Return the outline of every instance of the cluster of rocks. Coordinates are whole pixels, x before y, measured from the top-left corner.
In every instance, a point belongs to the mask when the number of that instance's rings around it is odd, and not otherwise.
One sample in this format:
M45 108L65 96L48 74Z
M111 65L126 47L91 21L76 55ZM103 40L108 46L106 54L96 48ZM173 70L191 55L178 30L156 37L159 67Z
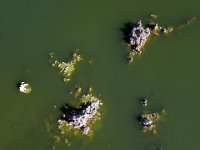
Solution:
M95 98L93 100L93 98L88 101L81 104L79 108L77 108L69 106L66 105L62 110L63 114L61 118L58 121L59 127L62 131L62 128L63 124L72 126L75 129L80 129L83 133L84 134L88 134L90 130L90 128L88 124L88 121L94 117L98 112L99 107L100 109L101 102Z
M172 27L168 27L168 28L160 26L158 23L148 23L147 26L151 31L153 34L159 36L160 32L161 33L165 35L173 31L173 28Z
M166 113L164 109L160 112L162 113L153 112L149 112L151 111L146 110L146 108L148 101L147 99L142 99L141 102L142 106L144 106L144 110L143 113L138 116L138 120L142 126L143 127L143 131L145 132L150 131L154 133L156 133L156 122L160 120L161 116L165 114Z

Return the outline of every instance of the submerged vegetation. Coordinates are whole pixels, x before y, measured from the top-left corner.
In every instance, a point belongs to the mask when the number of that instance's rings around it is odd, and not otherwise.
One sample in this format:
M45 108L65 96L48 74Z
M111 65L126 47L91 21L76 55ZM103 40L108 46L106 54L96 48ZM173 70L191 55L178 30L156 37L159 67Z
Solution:
M61 62L56 59L55 58L53 51L51 54L50 52L50 56L52 64L53 67L57 68L64 78L64 82L68 83L66 82L70 81L70 78L72 74L75 70L75 68L76 64L82 60L81 55L78 54L78 50L77 52L74 52L72 58L69 62Z
M195 22L196 18L197 17L190 17L192 18L187 18L184 22L184 23L180 25L175 29L180 30L184 28L189 26Z

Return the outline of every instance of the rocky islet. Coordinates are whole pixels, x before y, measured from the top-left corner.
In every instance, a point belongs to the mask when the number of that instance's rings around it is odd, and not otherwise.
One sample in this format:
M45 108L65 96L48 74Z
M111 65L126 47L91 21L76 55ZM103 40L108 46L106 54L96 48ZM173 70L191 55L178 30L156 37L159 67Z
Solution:
M149 111L147 107L148 105L147 106L148 100L146 99L141 99L140 103L142 104L143 108L142 112L139 116L138 114L138 120L141 125L143 129L143 132L148 132L148 131L153 133L156 134L157 132L157 124L164 115L166 115L166 110L164 109L160 110L162 111L157 112L153 112Z
M165 35L169 34L170 33L175 30L176 31L184 28L187 27L193 23L196 19L196 17L193 17L189 18L182 24L177 27L173 27L171 26L165 27L159 24L156 20L158 17L159 16L155 14L151 14L147 21L143 21L144 23L143 25L141 20L137 22L130 22L124 25L124 28L122 28L123 36L124 41L127 43L130 48L127 57L129 63L133 62L135 56L142 53L142 49L143 49L147 41L150 37L152 35L159 36L160 34Z
M158 16L159 15L153 14L151 14L149 19L147 20L149 21L143 21L145 22L144 25L143 25L141 20L137 22L130 22L126 24L122 30L123 32L124 38L123 38L126 43L128 43L128 44L131 49L128 54L127 58L128 58L129 63L133 62L135 55L141 54L144 47L147 41L150 37L152 35L154 35L159 36L161 32L161 34L165 35L173 31L173 27L164 27L159 25L156 20Z
M93 122L98 118L99 120L100 116L99 110L102 103L97 97L96 97L91 94L86 94L88 95L83 95L80 99L80 101L84 100L86 102L82 102L80 106L78 107L73 107L69 105L65 105L61 110L63 114L62 114L61 118L58 121L58 127L61 131L63 134L65 129L63 128L68 128L69 126L79 130L84 134L88 134L90 132L91 128L92 125L91 120L93 120Z

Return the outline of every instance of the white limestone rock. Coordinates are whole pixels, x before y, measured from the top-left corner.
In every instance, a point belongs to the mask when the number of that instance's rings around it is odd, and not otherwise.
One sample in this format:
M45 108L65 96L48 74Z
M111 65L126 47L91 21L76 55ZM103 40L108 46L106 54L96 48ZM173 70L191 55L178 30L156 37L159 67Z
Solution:
M145 44L150 34L150 30L147 26L146 30L145 28L143 28L141 21L140 21L137 23L132 24L132 30L130 36L130 43L132 50L136 53L141 53L141 49Z
M32 90L30 84L27 83L22 81L21 83L20 81L19 87L18 87L20 92L22 93L29 94L31 91Z

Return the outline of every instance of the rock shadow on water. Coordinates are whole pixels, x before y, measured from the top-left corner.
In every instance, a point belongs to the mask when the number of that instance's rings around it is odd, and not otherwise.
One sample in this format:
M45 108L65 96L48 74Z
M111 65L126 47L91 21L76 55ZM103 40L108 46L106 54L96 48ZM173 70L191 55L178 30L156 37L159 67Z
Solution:
M126 43L130 43L130 39L132 28L132 24L134 23L128 22L124 24L123 27L122 29L121 27L121 30L123 34L123 39Z

